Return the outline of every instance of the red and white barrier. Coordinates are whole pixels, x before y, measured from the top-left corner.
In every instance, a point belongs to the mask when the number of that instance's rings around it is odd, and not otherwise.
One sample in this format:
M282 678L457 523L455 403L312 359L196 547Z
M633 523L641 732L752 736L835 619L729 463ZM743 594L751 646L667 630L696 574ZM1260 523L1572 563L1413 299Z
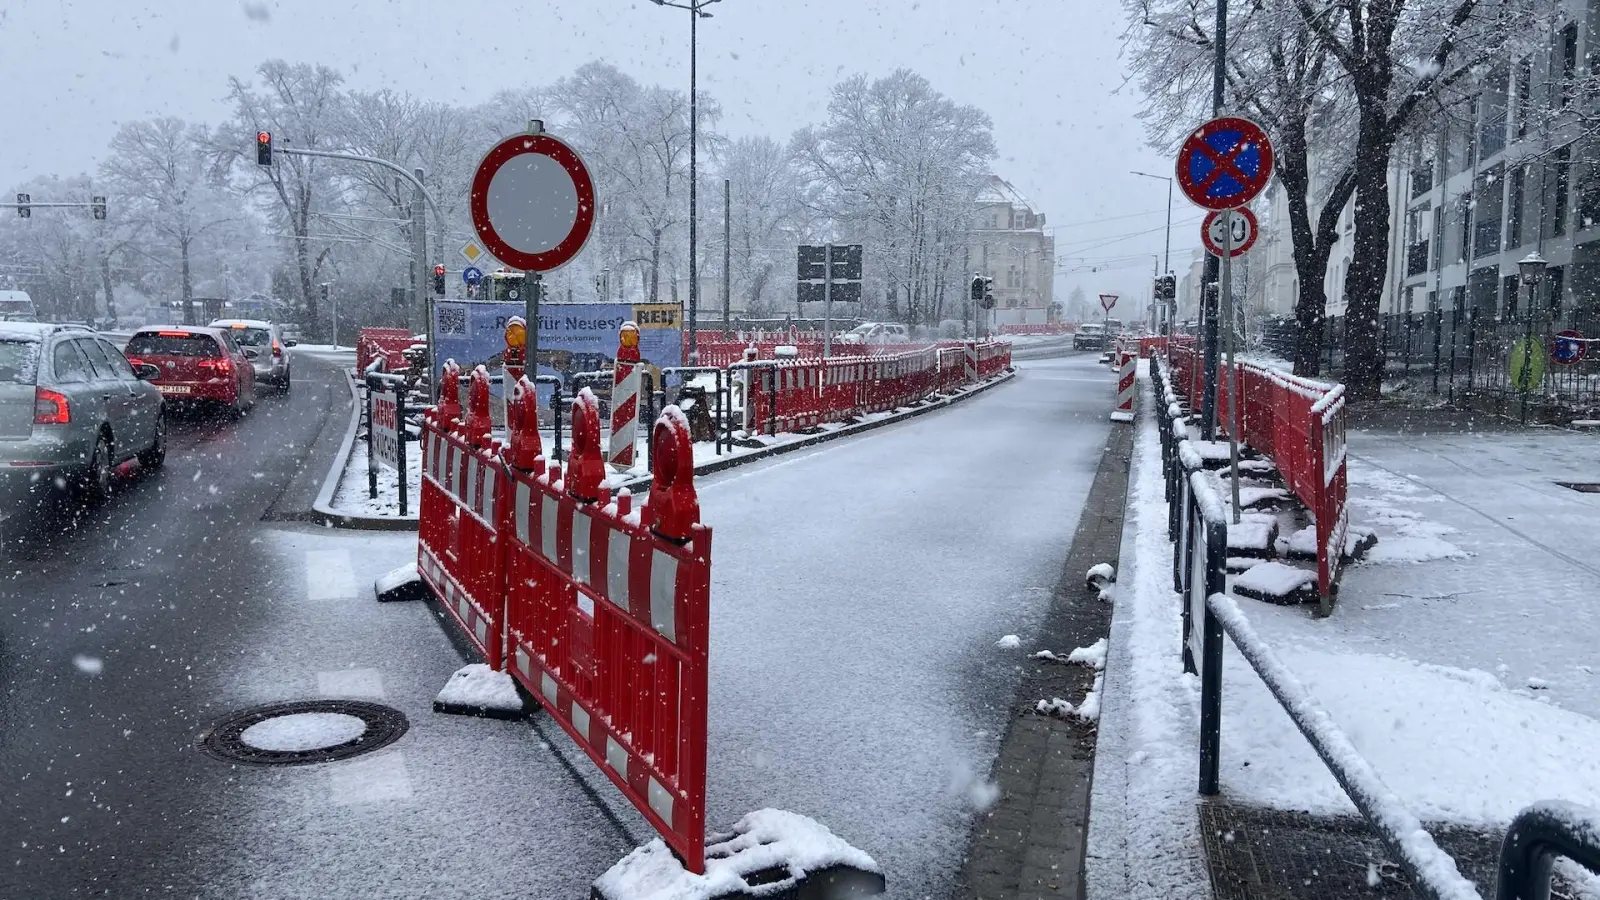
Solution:
M1135 376L1137 359L1124 339L1119 338L1117 344L1114 365L1118 380L1116 404L1111 416L1112 421L1130 423L1134 420Z
M629 320L621 326L613 377L611 430L606 460L617 469L628 469L634 465L638 426L641 375L640 368L639 335L637 325Z

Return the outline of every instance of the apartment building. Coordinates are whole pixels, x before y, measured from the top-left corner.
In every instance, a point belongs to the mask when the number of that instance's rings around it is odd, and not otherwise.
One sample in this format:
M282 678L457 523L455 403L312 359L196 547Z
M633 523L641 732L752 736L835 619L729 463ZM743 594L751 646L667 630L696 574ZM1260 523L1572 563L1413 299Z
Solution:
M993 287L996 304L994 319L995 325L1018 324L1043 324L1049 321L1054 288L1055 252L1054 237L1044 231L1047 217L1034 209L1026 198L1004 179L991 174L976 198L977 210L966 253L968 271L985 273L994 279Z

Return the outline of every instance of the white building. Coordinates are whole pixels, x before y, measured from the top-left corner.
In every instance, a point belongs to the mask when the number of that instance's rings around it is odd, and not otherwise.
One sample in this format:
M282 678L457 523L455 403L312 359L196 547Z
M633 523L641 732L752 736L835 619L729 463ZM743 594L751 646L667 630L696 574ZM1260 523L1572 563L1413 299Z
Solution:
M1007 181L991 174L978 196L974 227L968 238L967 271L985 273L994 279L993 288L995 299L994 324L1044 324L1050 320L1050 307L1054 300L1055 244L1053 235L1044 232L1046 217L1034 210L1029 202Z

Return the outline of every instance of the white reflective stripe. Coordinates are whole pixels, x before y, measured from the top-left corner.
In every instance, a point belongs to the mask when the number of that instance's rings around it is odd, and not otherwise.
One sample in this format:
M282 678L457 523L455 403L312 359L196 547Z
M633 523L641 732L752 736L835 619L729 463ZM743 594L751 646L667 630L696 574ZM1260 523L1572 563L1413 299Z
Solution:
M493 530L495 523L495 488L496 468L492 465L485 465L484 469L483 484L479 499L480 514Z
M518 481L516 485L515 504L515 528L518 539L525 546L530 543L529 532L529 508L531 489L527 483Z
M452 444L446 444L444 455L444 470L442 474L442 486L447 493L454 493L454 486L455 456L458 449Z
M571 720L575 729L585 743L590 743L590 715L574 700L571 704Z
M606 745L605 752L607 764L625 778L627 777L628 763L628 755L626 749L608 734L606 738Z
M557 522L559 507L558 501L546 495L541 495L541 533L543 556L552 563L558 563L557 540Z
M481 646L488 647L487 621L480 617L475 621L475 633Z
M476 455L467 457L466 474L463 499L466 506L476 512L477 490L477 481L480 463Z
M465 593L464 592L457 595L456 604L456 609L458 614L463 622L472 622L472 608Z
M649 805L670 827L672 823L673 797L670 791L665 788L653 776L648 779L647 793Z
M593 599L586 594L579 592L577 598L577 604L580 611L592 619L595 612L594 603Z
M575 511L573 518L572 533L572 564L571 569L573 580L581 584L591 583L590 560L590 541L591 517L582 511ZM592 604L589 613L593 615Z
M608 536L606 588L607 600L624 609L629 608L629 581L631 548L632 542L629 534L621 530L612 530Z
M676 579L678 564L675 558L657 549L652 551L653 555L650 577L650 593L651 625L669 640L676 642L675 617Z
M540 683L541 691L545 698L553 705L557 704L558 700L558 690L557 685L553 678L547 673L542 673Z

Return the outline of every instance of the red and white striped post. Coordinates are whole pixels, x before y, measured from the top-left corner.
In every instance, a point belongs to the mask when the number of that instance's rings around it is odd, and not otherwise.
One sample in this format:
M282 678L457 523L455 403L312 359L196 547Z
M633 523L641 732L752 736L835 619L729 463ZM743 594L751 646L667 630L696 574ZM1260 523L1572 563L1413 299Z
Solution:
M1118 376L1117 401L1111 416L1111 421L1132 423L1134 417L1134 404L1135 376L1137 359L1135 354L1129 351L1126 340L1119 337L1114 361Z
M631 469L634 465L639 415L640 372L639 331L636 323L629 321L622 324L619 335L619 345L613 373L611 432L607 452L607 461L619 470Z
M964 345L964 381L968 384L975 384L978 380L978 365L976 343L968 340Z

